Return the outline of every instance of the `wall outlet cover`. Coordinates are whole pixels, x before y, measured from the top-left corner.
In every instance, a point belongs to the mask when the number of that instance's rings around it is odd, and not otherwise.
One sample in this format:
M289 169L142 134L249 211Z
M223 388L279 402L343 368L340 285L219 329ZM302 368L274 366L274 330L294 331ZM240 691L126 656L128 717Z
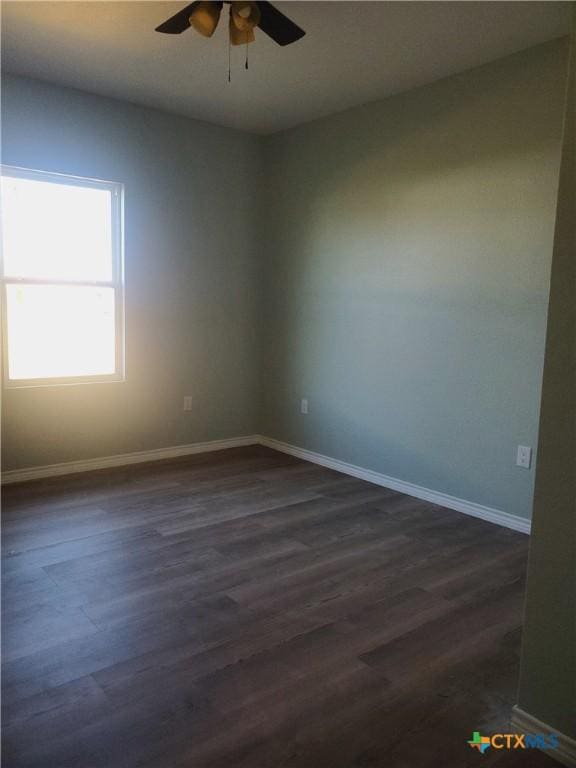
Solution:
M516 466L529 469L531 465L532 452L532 448L528 446L523 446L519 445L517 449Z

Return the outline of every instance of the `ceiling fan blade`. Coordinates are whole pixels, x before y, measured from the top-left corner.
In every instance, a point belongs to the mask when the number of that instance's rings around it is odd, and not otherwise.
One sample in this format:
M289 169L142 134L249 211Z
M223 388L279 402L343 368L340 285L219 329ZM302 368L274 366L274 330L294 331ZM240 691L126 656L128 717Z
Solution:
M171 17L156 28L155 31L168 34L180 34L191 26L189 18L193 10L198 4L198 2L193 2Z
M304 31L277 9L270 2L262 1L257 2L261 16L258 26L279 45L284 46L293 43L305 35Z

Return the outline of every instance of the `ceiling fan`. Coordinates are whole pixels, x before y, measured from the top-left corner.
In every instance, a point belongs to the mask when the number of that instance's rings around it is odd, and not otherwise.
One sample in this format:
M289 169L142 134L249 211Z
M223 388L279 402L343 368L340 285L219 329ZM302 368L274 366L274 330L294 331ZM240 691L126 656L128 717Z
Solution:
M284 46L292 43L304 36L305 32L269 2L260 1L252 2L245 0L233 1L225 0L230 6L229 33L231 45L247 44L254 41L254 28L258 27L278 44ZM217 27L224 1L209 1L197 0L186 7L157 27L156 31L168 34L180 34L191 26L204 36L211 37Z

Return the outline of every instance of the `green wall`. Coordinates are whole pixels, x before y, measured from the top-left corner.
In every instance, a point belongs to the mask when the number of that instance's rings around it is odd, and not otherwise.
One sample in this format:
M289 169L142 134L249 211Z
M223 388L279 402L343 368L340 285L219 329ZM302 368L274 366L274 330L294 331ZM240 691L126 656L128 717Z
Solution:
M562 39L441 81L270 137L265 140L266 198L269 208L265 255L267 274L264 434L431 489L529 518L532 502L533 472L515 467L516 445L536 445L559 160L567 45ZM309 398L309 416L299 414L299 399Z
M126 382L5 390L3 394L3 469L12 469L255 433L257 427L259 382L258 313L258 247L256 219L261 154L258 137L19 77L2 77L2 161L7 164L125 182L126 281ZM193 413L182 413L182 396L190 394L194 400Z
M536 476L533 523L528 573L528 585L519 698L519 708L576 740L576 15L575 11L573 40L555 235L543 385L539 445L539 459Z

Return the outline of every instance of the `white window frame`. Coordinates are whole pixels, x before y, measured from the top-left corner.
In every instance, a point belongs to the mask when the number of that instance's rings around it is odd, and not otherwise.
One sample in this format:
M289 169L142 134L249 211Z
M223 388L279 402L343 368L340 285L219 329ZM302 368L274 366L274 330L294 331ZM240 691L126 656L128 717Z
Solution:
M3 383L5 388L15 388L117 382L125 381L124 287L124 185L120 183L5 165L0 165L0 171L2 176L36 180L65 185L82 186L110 191L112 204L111 218L112 238L112 281L98 281L64 280L8 277L4 275L3 259L0 259L0 278L2 285L2 353ZM7 296L7 286L11 284L50 285L67 286L108 287L114 289L115 305L115 373L106 375L90 375L25 379L10 379L9 374Z

